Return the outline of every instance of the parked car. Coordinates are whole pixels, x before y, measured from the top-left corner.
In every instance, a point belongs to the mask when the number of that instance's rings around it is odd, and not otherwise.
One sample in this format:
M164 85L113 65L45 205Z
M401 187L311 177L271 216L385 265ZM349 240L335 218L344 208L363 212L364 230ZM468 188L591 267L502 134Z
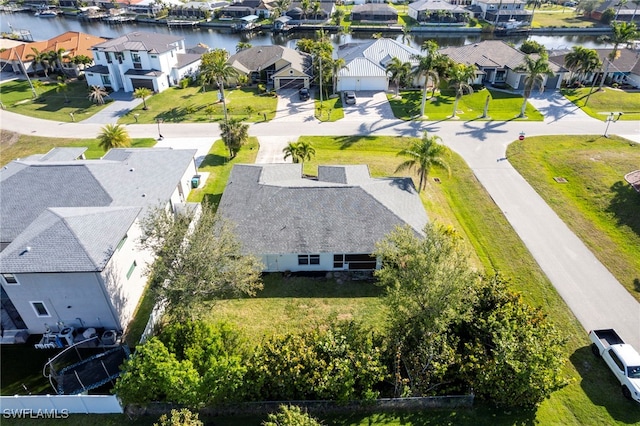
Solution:
M567 1L566 3L565 1L563 5L566 7L574 7L578 4L576 2L572 1Z
M310 94L308 89L306 88L301 88L299 91L299 97L301 101L305 101L310 99Z
M356 103L356 96L354 91L345 91L344 94L344 103L347 105L355 105Z
M603 329L589 331L589 336L592 343L591 348L594 355L602 358L621 384L621 389L623 394L626 398L640 402L640 354L630 345L625 343L615 330L611 329Z

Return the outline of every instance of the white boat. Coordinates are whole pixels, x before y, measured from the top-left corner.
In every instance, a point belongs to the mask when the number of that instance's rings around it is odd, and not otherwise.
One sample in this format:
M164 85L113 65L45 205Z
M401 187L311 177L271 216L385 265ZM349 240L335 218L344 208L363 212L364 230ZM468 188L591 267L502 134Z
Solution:
M57 11L51 10L44 10L40 12L37 12L35 15L42 18L48 18L57 17L58 13Z

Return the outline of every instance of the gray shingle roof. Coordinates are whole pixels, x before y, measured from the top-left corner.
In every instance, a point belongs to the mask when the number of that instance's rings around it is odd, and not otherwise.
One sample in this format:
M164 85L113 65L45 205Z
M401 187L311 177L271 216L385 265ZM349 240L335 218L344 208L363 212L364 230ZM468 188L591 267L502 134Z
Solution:
M356 13L371 12L369 13L381 12L386 15L390 14L398 16L397 10L387 4L373 3L366 3L368 4L355 5L350 13Z
M305 53L286 47L274 45L268 46L256 46L242 50L233 55L228 59L228 63L240 71L246 73L266 68L272 65L280 59L283 59L291 64L291 68L306 74L310 75L311 60L311 56Z
M236 233L246 251L258 255L280 253L371 253L376 243L397 226L408 224L420 234L428 219L426 213L410 178L371 179L366 166L320 166L318 180L305 179L301 177L301 164L271 164L266 165L235 165L232 171L218 209L219 214L237 224Z
M118 245L141 211L141 207L84 207L82 208L51 208L44 211L0 254L0 270L9 273L50 273L102 271Z
M419 11L434 10L441 10L454 11L459 13L468 12L468 10L458 5L455 5L443 0L419 0L409 4L409 8Z
M175 48L175 44L185 39L184 38L166 34L139 32L136 31L108 41L93 46L93 48L101 51L120 52L132 50L137 51L146 51L150 53L162 53L167 52Z

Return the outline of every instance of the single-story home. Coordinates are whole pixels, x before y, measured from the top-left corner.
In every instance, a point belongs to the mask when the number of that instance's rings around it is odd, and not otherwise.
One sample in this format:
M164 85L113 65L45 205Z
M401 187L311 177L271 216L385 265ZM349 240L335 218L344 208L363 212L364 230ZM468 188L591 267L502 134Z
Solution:
M301 164L243 164L234 166L218 209L218 214L235 224L235 231L245 252L262 258L265 272L310 271L374 270L380 266L373 254L376 244L397 227L408 225L418 234L422 234L428 218L411 178L371 178L367 165L318 166L318 178L303 177Z
M419 61L414 57L421 54L418 50L392 39L386 38L382 38L363 43L351 43L340 46L337 53L338 57L345 60L345 67L338 71L337 86L337 91L352 90L387 91L389 83L389 76L385 68L393 58L397 57L403 62L408 62L415 66Z
M332 1L321 1L317 3L319 8L315 11L312 7L313 3L312 2L311 7L305 10L302 6L302 2L292 2L290 8L286 13L286 15L292 18L292 24L296 24L309 21L316 22L323 22L329 19L335 10L335 3Z
M409 4L408 9L408 15L417 21L422 24L447 24L464 23L470 14L469 10L461 6L442 0L419 0Z
M247 75L252 83L262 82L273 85L274 89L289 89L308 88L313 76L311 55L286 47L275 45L266 45L264 46L256 46L239 51L228 59L228 63L241 74Z
M609 0L605 0L597 3L595 9L591 12L590 17L595 20L601 20L604 13L608 8L614 9L615 13L614 20L619 21L635 22L640 25L640 5L632 1Z
M519 90L523 89L525 73L514 70L524 62L525 54L517 49L500 40L486 40L481 42L461 46L441 48L439 52L451 58L454 62L475 65L478 70L474 84L497 85L505 84L514 89ZM568 70L550 61L550 67L555 75L551 77L545 77L544 86L546 90L554 90L560 88L563 77Z
M618 48L619 56L607 67L612 49L608 49L594 49L597 53L603 65L599 70L585 77L584 82L587 83L592 82L594 77L598 83L606 68L607 69L606 82L611 83L627 84L640 89L640 51L627 48ZM550 52L549 61L558 66L565 67L566 56L570 51L562 52ZM572 78L572 74L568 71L564 76L564 81L567 82Z
M351 20L354 21L381 23L398 23L398 13L396 9L386 4L371 3L354 6L351 12Z
M153 260L152 253L140 248L138 240L142 233L140 221L151 208L162 207L172 211L184 204L191 190L191 179L197 173L194 158L196 151L155 148L141 149L124 148L110 150L99 160L85 160L83 154L86 148L57 148L47 153L12 161L0 170L0 281L2 292L2 328L5 334L25 330L30 334L39 334L69 326L101 328L123 331L131 320L147 283L146 265Z

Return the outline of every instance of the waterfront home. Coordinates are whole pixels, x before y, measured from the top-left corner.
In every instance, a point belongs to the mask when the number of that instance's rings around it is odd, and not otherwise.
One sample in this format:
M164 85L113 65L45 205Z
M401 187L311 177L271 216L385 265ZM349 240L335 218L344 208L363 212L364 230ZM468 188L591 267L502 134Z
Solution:
M419 0L408 5L408 15L417 21L421 24L463 24L467 19L471 12L464 7L442 0Z
M318 166L318 178L303 177L302 164L244 164L234 165L217 212L235 225L235 232L242 245L243 252L261 257L265 272L335 271L374 270L380 266L373 255L375 244L398 226L410 226L417 234L421 234L428 218L411 178L396 177L388 178L371 178L367 165Z
M256 46L239 51L228 59L228 63L240 74L247 75L252 83L265 83L277 90L282 89L298 89L303 87L308 88L313 76L311 55L286 47L275 45L267 45L263 46ZM231 79L233 84L235 80Z
M627 84L636 88L640 88L640 50L627 48L620 48L618 51L618 56L609 66L604 80L609 84L617 83L620 84ZM612 49L594 49L597 53L603 65L600 69L583 77L582 84L590 84L595 78L598 83L607 66ZM566 56L570 51L562 52L551 52L549 58L550 62L558 66L565 67ZM570 81L576 75L567 71L563 77L565 83L570 83Z
M115 91L133 92L136 88L144 87L156 92L161 92L171 86L177 84L182 78L194 76L197 72L201 61L201 55L192 53L185 53L184 37L165 34L140 32L136 31L120 37L97 44L92 47L92 53L95 65L86 70L86 81L89 86L95 85L110 88Z
M475 17L482 19L497 26L502 23L505 24L511 21L512 22L530 23L532 19L533 15L531 11L525 9L527 2L523 0L504 1L502 0L474 0L473 7L476 10Z
M368 3L354 6L351 12L351 20L367 23L381 23L394 24L398 22L398 13L396 9L386 4Z
M140 248L138 241L141 234L139 222L151 208L161 206L174 211L184 204L191 189L191 178L197 173L194 160L195 150L178 150L157 148L139 149L112 149L99 160L84 160L83 155L85 148L56 148L50 152L12 161L0 170L0 279L3 309L2 330L27 330L29 334L40 334L60 326L105 328L121 331L126 328L139 302L147 282L146 265L153 260L151 253Z

